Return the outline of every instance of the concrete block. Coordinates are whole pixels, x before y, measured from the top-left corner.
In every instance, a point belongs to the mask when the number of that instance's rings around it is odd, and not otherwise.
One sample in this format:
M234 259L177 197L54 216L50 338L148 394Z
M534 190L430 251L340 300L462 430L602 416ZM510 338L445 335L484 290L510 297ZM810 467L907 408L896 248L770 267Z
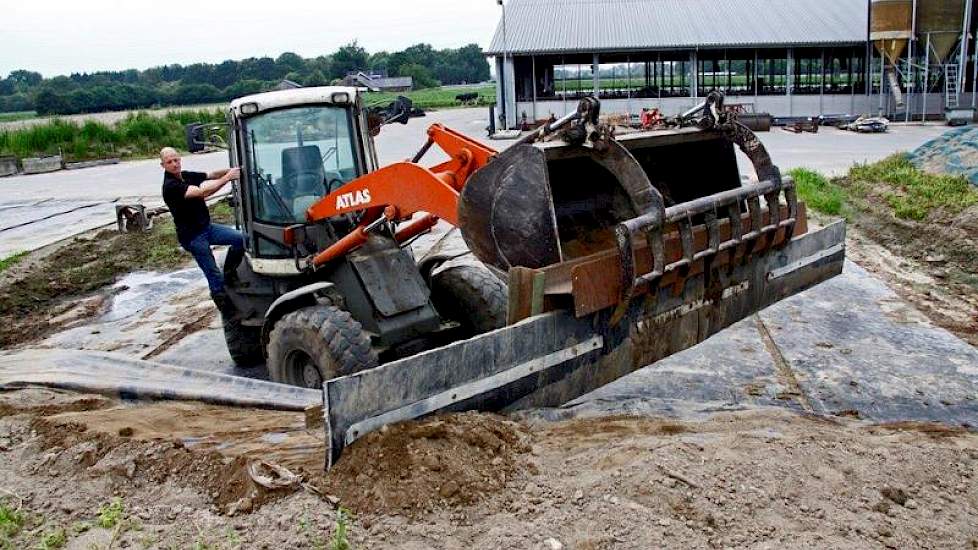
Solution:
M0 177L2 177L16 174L18 172L17 159L14 157L0 157Z
M116 164L120 162L120 158L109 158L107 159L101 159L69 163L66 163L64 167L67 170L81 169L86 168Z
M23 174L35 174L51 172L61 170L63 166L63 160L61 155L46 157L23 159Z

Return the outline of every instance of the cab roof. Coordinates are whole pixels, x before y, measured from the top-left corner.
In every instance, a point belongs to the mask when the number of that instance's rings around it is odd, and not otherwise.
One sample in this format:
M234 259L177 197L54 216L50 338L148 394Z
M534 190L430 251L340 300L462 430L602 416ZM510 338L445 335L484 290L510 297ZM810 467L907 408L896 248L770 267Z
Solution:
M354 102L360 89L355 87L337 86L326 86L322 87L307 87L273 91L250 95L232 100L228 109L235 117L248 116L267 111L295 105L322 104L334 103L348 105ZM257 111L253 113L242 114L241 105L250 103L257 103ZM334 98L339 99L336 95L346 93L347 101L341 103L334 100Z

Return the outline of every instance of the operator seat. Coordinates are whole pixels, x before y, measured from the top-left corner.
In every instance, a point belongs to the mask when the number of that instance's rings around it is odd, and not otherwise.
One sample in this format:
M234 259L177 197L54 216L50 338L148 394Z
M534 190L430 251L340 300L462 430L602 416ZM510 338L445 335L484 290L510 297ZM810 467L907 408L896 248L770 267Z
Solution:
M304 220L307 209L326 194L324 184L325 175L322 163L322 157L319 147L315 145L307 145L282 149L282 181L287 197L291 197L293 212L297 219Z

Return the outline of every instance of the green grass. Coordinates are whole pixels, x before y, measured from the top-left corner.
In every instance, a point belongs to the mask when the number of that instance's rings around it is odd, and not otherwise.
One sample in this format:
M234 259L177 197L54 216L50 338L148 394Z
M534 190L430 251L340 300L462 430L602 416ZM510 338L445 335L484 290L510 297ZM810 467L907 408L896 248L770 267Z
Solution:
M458 106L460 104L455 99L456 95L464 93L479 92L479 99L476 105L487 105L495 103L496 90L494 84L480 87L455 87L449 86L396 93L397 92L370 92L365 95L364 100L368 105L386 105L399 95L403 95L411 99L415 107L426 109L442 108Z
M27 255L26 251L22 252L18 252L5 258L0 259L0 273L11 267L16 264Z
M39 550L56 550L65 546L67 542L67 536L66 531L62 528L58 528L43 534L40 541L36 547Z
M21 530L26 522L26 515L18 509L11 507L6 500L0 500L0 549L14 548L12 540Z
M348 539L348 534L349 524L354 518L351 512L344 508L340 507L336 513L336 519L335 528L329 546L330 550L352 550L353 546Z
M124 511L124 507L120 498L115 498L108 504L100 507L96 523L99 527L107 529L112 529L123 519Z
M29 127L0 131L0 155L11 155L21 158L59 154L64 154L68 161L79 161L110 157L137 158L157 155L160 148L167 146L182 148L185 142L184 125L193 122L211 123L224 121L224 113L219 109L209 110L190 110L167 113L159 117L142 111L130 114L124 119L111 125L92 120L78 123L56 118L48 122Z
M846 190L831 182L820 173L804 168L796 168L789 171L789 175L794 179L798 196L811 208L819 212L831 215L842 215L846 202Z
M10 122L24 120L38 117L35 111L16 111L14 112L4 112L0 113L0 123L5 122Z
M924 220L934 209L941 209L951 213L957 213L968 207L978 204L978 190L971 186L964 176L925 173L913 166L906 154L898 153L874 164L858 165L850 169L849 180L856 190L866 186L884 184L886 189L882 197L900 219Z

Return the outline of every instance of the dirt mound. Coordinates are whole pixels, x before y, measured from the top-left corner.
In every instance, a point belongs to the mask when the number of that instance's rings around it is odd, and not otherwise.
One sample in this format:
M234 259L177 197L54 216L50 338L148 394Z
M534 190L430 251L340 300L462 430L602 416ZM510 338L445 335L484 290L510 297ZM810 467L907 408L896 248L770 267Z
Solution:
M105 397L94 395L81 395L74 393L50 389L32 388L28 390L19 390L0 393L0 417L19 414L42 415L50 415L64 412L97 410L111 406L113 401Z
M367 435L345 450L343 457L324 480L322 491L340 497L340 505L361 513L396 513L418 515L440 507L474 503L505 488L508 482L518 479L528 466L523 456L530 451L530 436L523 426L499 416L473 413L437 416L426 421L393 425Z
M165 402L133 407L121 407L108 399L79 396L76 402L97 404L97 407L56 409L36 406L32 409L10 406L11 410L39 414L30 424L38 437L40 460L27 467L36 472L75 472L80 476L108 479L115 490L122 494L144 485L156 485L169 481L181 486L200 490L221 513L250 512L299 488L297 483L282 489L270 489L255 482L248 468L259 459L281 466L300 476L320 475L325 451L321 438L304 430L302 415L297 413L226 408L191 403ZM37 399L36 391L32 391L23 400Z

